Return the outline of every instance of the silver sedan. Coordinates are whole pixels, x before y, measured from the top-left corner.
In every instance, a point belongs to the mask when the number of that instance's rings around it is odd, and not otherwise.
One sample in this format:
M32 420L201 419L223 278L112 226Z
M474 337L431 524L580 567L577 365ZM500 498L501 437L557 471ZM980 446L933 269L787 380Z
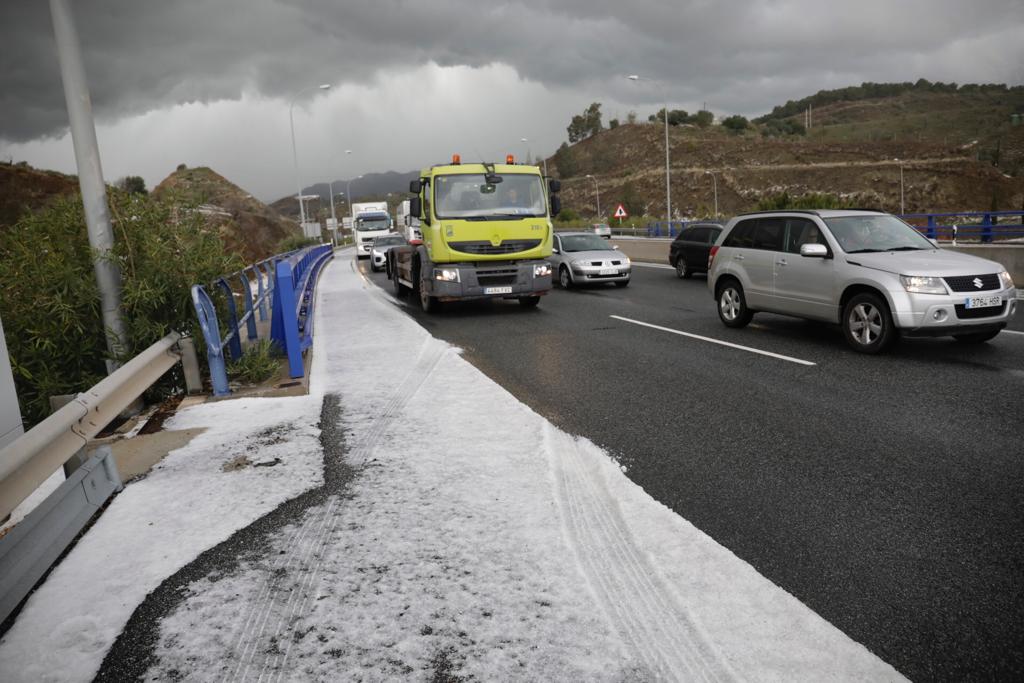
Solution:
M553 253L550 259L561 286L566 289L583 284L612 282L619 287L628 287L631 275L631 262L629 257L619 251L617 246L610 245L608 241L590 232L564 232L554 235Z
M386 268L387 253L392 247L409 244L402 234L392 233L375 238L370 249L370 266L372 271L376 272Z

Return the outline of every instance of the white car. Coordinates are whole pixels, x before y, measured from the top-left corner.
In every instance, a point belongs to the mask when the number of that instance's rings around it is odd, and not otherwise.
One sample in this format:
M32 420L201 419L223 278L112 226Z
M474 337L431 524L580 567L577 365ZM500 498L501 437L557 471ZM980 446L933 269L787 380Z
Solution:
M370 266L372 271L376 272L386 268L387 257L387 253L392 247L408 244L407 240L401 235L397 233L392 233L375 238L370 246Z
M611 239L611 229L609 225L605 223L595 223L591 225L593 233L606 239Z

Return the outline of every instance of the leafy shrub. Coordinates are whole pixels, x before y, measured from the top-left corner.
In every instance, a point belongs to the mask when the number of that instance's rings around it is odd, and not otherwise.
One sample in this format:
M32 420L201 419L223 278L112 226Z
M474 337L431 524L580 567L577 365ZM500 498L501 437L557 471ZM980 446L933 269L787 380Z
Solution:
M227 368L228 377L250 384L258 384L274 376L278 370L280 362L278 357L274 352L274 347L268 339L262 339L245 349L241 358L230 363Z
M787 191L782 193L770 196L758 201L757 210L816 209L831 209L852 208L853 205L850 200L845 200L835 194L823 193L809 193L792 198Z
M733 115L722 120L722 126L731 131L738 132L745 130L749 126L749 122L747 118L740 115Z
M82 392L106 375L107 349L93 264L93 252L88 242L81 200L78 196L58 200L44 211L24 215L11 229L0 232L0 316L3 320L23 417L31 425L49 414L48 396ZM122 274L122 315L128 335L128 344L118 355L118 360L127 360L173 330L190 335L197 326L190 294L191 284L204 283L242 267L239 258L225 253L217 232L208 228L202 214L175 204L173 199L160 200L110 189L109 202L115 245L111 257Z
M300 234L288 236L277 245L277 253L283 253L303 248L320 244L321 239L313 237L307 237Z

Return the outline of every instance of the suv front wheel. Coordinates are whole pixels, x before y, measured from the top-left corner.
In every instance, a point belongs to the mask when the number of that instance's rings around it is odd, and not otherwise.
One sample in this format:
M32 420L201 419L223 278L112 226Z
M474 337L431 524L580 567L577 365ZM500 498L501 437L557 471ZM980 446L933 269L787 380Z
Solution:
M885 301L876 294L865 292L854 296L844 306L842 329L848 343L853 349L861 353L874 354L881 352L895 340L896 332L889 309Z
M726 326L734 328L742 328L750 322L754 313L747 308L742 286L735 279L730 279L719 285L717 295L719 317Z

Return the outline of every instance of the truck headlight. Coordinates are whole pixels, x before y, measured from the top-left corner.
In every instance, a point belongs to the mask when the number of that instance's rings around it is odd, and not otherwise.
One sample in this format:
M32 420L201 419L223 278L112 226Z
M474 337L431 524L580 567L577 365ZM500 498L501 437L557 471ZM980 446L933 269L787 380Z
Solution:
M1014 288L1014 283L1011 276L1007 271L1002 271L999 275L1000 281L1003 287L1008 289L1010 288Z
M552 272L550 264L544 263L545 264L535 265L534 270L534 277L543 277L550 276Z
M455 269L435 268L433 274L435 280L450 282L460 282L459 270Z
M947 291L940 277L918 276L912 276L900 275L900 281L907 292L915 293L934 294L946 294Z

